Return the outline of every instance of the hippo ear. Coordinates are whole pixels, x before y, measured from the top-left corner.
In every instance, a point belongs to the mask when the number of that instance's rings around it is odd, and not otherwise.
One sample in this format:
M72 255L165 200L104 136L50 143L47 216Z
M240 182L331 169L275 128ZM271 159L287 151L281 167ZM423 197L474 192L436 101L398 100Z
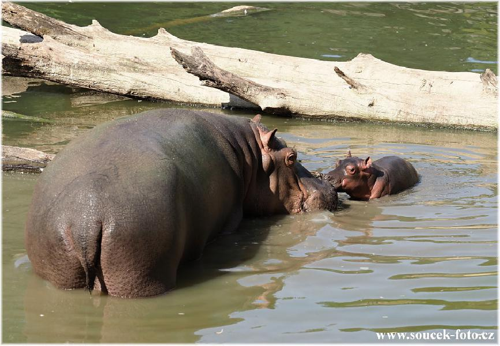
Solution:
M348 152L346 156L346 157L350 158L348 157L352 157L351 152L349 149Z
M364 161L364 165L363 169L369 169L372 165L372 161L370 157L367 157Z
M264 149L269 150L274 139L275 134L277 130L278 129L273 129L275 130L265 132L259 128L260 138Z
M256 123L260 123L261 121L262 116L259 114L257 114L257 116L256 114L252 120L252 122Z

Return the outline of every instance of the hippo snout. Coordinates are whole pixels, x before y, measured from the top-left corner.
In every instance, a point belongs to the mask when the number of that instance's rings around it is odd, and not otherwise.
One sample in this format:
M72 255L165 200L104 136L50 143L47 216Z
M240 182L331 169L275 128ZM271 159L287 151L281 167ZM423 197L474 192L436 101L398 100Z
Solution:
M326 210L333 211L337 209L337 204L338 200L337 193L335 189L331 184L322 182L314 185L317 185L312 189L308 189L308 195L306 199L303 204L303 211L308 212L322 210Z

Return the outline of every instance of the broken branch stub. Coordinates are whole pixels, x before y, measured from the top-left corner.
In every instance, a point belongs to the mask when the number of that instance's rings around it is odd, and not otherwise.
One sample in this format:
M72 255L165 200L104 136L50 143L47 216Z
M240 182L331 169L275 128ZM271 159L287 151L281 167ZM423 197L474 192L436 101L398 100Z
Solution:
M341 70L336 66L335 65L334 70L338 76L344 80L350 87L359 91L367 91L367 88L363 85L361 83L357 82L353 79L349 77Z
M287 98L287 94L284 90L263 85L254 82L240 77L215 65L207 56L200 47L195 46L191 48L191 55L185 54L176 49L171 47L171 53L173 58L188 72L198 77L203 83L203 85L224 91L241 98L247 101L261 106L262 110L270 113L279 114L286 114L291 112L287 107L276 102L277 99L282 100Z

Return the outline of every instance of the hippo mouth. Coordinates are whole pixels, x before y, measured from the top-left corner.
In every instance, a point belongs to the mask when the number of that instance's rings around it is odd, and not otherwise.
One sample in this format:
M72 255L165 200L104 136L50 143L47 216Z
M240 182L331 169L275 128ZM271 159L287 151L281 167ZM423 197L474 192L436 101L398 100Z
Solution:
M310 212L323 210L327 210L332 212L337 209L338 196L334 185L330 181L326 180L323 174L316 172L310 172L304 169L301 165L297 165L297 175L296 173L297 182L301 192L301 196L297 207L299 213L306 212Z
M310 212L322 210L327 210L333 212L337 207L337 193L333 185L325 181L322 181L322 185L320 189L314 189L307 191L307 193L303 195L300 208L302 212Z

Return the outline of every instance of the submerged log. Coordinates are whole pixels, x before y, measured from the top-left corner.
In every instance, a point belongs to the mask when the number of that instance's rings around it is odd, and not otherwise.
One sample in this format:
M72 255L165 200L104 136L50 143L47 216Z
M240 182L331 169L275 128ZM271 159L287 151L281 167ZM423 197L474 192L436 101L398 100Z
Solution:
M88 27L80 27L61 22L12 3L2 3L3 20L26 31L3 28L2 48L4 72L16 75L32 76L70 85L128 96L216 106L259 107L265 112L280 113L317 118L344 118L362 120L424 124L452 127L497 130L497 101L498 89L496 76L489 70L484 73L426 71L401 67L384 62L368 54L361 54L348 62L331 62L284 56L242 49L225 47L182 40L160 28L157 35L151 38L142 38L115 34L105 29L96 20ZM171 48L178 62L168 53ZM196 75L206 82L202 86ZM186 73L181 64L190 72Z
M55 155L53 154L48 154L34 149L17 147L2 145L2 171L10 171L34 173L40 173L46 167L47 163L54 159Z
M242 5L244 6L236 6L222 11L214 14L202 16L191 18L177 19L166 22L160 23L156 23L146 27L142 28L134 28L126 31L124 34L129 35L137 35L144 34L145 32L161 28L170 28L182 25L197 23L201 22L210 21L219 18L223 18L243 16L258 13L269 10L269 9L260 7L250 6Z
M52 120L34 116L29 116L10 111L2 110L2 119L9 120L14 120L27 121L41 123L54 123L54 121Z

